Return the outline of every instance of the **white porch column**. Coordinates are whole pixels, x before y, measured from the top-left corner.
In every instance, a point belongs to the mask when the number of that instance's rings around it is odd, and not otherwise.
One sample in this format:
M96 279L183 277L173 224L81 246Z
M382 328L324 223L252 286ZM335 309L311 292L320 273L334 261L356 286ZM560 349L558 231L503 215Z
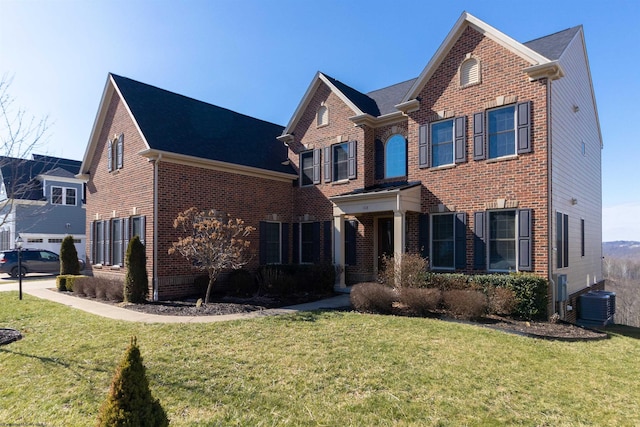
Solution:
M402 259L403 254L406 246L406 240L405 225L406 215L405 211L394 210L394 263L397 269L401 265ZM401 276L396 275L396 280ZM396 283L396 286L400 286L400 283Z
M334 212L333 243L334 241L334 265L341 267L336 276L336 282L335 284L336 288L346 288L345 256L344 249L345 244L344 221L345 215Z

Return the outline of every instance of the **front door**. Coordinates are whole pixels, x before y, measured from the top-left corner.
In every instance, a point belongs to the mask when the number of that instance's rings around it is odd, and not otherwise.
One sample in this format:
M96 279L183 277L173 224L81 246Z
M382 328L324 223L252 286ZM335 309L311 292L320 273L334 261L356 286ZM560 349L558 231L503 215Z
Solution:
M377 234L378 244L377 246L378 250L377 258L378 262L378 271L382 271L383 267L382 258L386 255L393 258L394 250L394 219L390 217L378 219L378 236Z

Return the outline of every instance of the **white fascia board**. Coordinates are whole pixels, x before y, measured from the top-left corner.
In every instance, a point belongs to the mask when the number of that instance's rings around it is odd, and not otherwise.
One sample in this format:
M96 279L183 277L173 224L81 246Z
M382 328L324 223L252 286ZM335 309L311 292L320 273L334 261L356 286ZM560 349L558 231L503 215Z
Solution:
M66 183L80 184L83 182L81 179L77 178L77 174L75 177L62 177L51 175L42 174L37 176L37 180L38 179L44 182L47 181L65 182Z
M410 101L416 98L422 88L435 72L446 55L457 41L465 29L470 26L485 36L495 41L510 51L534 65L538 65L549 62L548 59L477 18L467 12L463 12L445 39L424 69L414 83L399 105Z
M308 106L311 99L317 90L321 83L325 83L336 96L337 96L353 111L356 116L364 114L361 110L338 89L329 80L325 75L320 72L317 72L307 90L301 101L298 105L292 117L283 132L283 133L279 139L291 135L291 133L297 124L300 118Z
M111 75L109 74L106 82L94 121L83 159L80 170L80 174L88 172L92 160L99 135L108 109L106 105L109 102L114 91L113 87L113 83L111 79Z
M402 111L398 111L396 112L388 113L388 114L376 117L366 113L360 115L349 117L349 119L357 126L366 125L371 127L376 128L397 122L405 117Z
M236 174L250 176L279 181L290 182L298 178L298 174L292 174L281 172L272 171L254 167L219 161L159 150L152 149L148 149L138 152L140 156L153 160L172 163L181 164L207 169Z

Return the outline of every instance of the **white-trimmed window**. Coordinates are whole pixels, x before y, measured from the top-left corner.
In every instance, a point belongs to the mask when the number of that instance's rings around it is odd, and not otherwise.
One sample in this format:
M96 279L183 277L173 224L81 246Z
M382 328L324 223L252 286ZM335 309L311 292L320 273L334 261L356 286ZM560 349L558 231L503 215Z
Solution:
M313 159L314 151L307 151L300 154L300 172L301 186L308 186L314 184L314 164Z
M454 120L452 119L445 120L431 123L431 166L435 167L452 164L454 163Z
M348 143L340 143L332 146L333 174L333 181L339 181L348 179L348 166L349 156Z
M516 251L516 210L501 210L499 211L489 211L489 270L498 271L517 271L516 262L517 264Z
M569 216L560 212L556 212L556 246L557 268L565 268L569 266Z
M123 139L124 135L120 133L120 135L112 139L108 140L107 147L107 158L108 168L109 172L117 170L123 168L124 143Z
M264 234L265 240L265 260L266 264L280 264L282 251L281 248L281 232L282 224L279 222L264 222L263 225L265 228Z
M385 169L384 177L386 178L399 177L407 176L407 146L405 138L399 134L395 134L386 141L384 149Z
M481 78L480 69L480 62L476 58L470 57L461 64L460 69L460 86L464 87L473 84L480 83L480 76Z
M123 219L113 219L111 222L112 232L111 234L112 238L112 242L111 249L112 253L111 258L111 264L115 266L115 265L122 266L124 265L123 261L124 247L123 249L124 234Z
M329 121L329 115L327 106L323 105L322 105L318 108L317 113L317 125L318 127L328 125Z
M504 107L498 108L488 111L487 115L488 119L488 136L489 158L495 158L513 155L517 152L515 144L516 140L515 117L515 105L511 105Z
M58 205L66 205L75 206L77 197L76 196L76 188L68 188L64 187L52 186L51 189L51 204Z
M432 217L432 253L431 260L432 268L437 269L454 269L455 255L454 249L455 239L455 232L454 223L455 217L453 213L447 214L434 214Z
M519 154L532 152L531 124L531 103L527 101L521 103L506 105L473 114L473 160L493 159L512 156Z

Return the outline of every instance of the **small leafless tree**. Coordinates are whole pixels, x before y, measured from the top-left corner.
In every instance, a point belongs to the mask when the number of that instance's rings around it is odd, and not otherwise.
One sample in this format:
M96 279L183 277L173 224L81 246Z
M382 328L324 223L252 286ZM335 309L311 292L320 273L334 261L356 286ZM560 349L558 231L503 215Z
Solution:
M182 236L177 242L173 242L168 254L178 253L193 263L194 268L208 273L209 281L205 297L205 304L209 302L210 294L218 275L225 270L241 268L249 262L248 251L251 242L246 239L255 228L245 224L243 220L226 215L214 210L200 211L193 207L179 213L172 226L181 232Z
M22 198L39 186L34 176L25 177L29 174L27 159L34 149L44 144L49 126L47 117L40 119L27 115L26 111L14 105L14 99L10 94L11 79L4 75L0 79L0 212L0 226L4 225L9 219L15 200Z

